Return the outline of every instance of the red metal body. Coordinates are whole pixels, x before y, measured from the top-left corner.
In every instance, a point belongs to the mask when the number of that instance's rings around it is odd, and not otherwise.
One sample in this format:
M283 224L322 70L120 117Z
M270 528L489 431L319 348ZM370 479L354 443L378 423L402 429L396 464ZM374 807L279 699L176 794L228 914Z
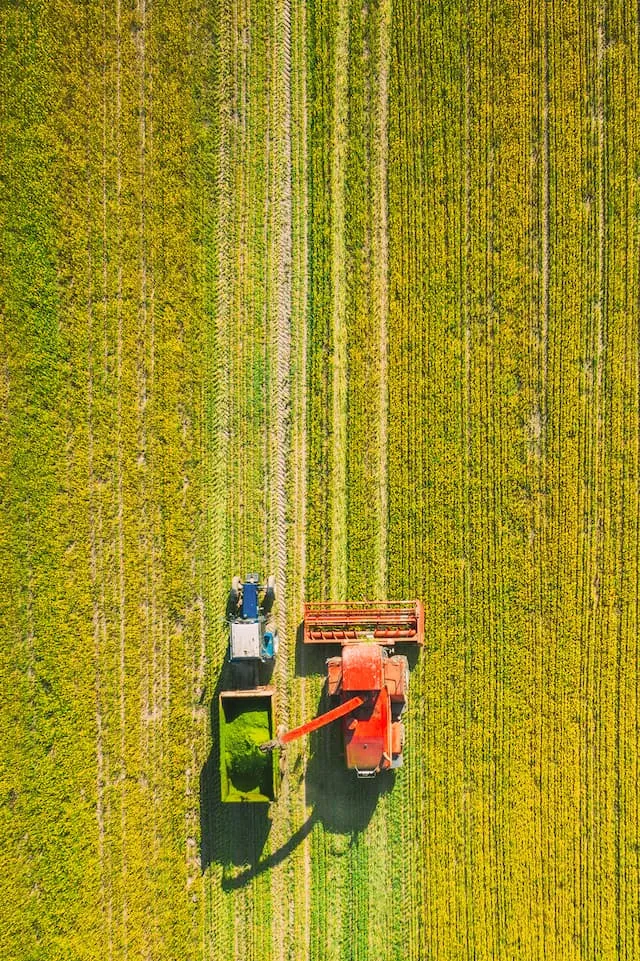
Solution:
M424 643L424 611L421 601L406 602L380 602L306 603L304 609L304 643L342 643L342 656L327 659L327 692L334 707L317 718L278 736L276 740L264 745L263 751L281 746L342 718L346 765L361 777L372 777L381 771L402 766L404 729L401 717L406 705L409 672L407 657L386 651L396 642Z
M343 649L342 657L333 657L327 660L327 687L329 698L338 705L316 718L279 736L276 741L264 745L265 749L284 745L341 718L347 768L356 770L360 777L372 777L384 769L401 767L404 729L400 717L406 704L406 692L408 681L408 665L406 657L399 655L390 656L382 645L366 642L347 644Z
M342 657L333 659L334 663L341 660L339 677L334 668L334 685L337 680L333 696L345 701L356 691L366 691L369 695L364 704L342 720L345 751L345 761L348 768L356 770L360 776L372 776L383 770L402 765L402 723L399 718L405 706L408 669L406 658L398 655L391 659L382 646L364 641L343 646ZM400 668L401 682L398 686L398 668ZM394 741L401 747L394 752Z
M424 644L424 609L421 600L408 601L304 603L304 643L339 642L343 645L368 639L377 640L382 644L407 643Z

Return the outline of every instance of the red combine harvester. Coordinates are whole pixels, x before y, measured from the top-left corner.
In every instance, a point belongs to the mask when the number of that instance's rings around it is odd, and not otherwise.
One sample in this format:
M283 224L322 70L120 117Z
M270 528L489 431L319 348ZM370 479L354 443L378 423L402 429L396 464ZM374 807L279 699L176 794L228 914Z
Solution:
M304 644L341 643L342 655L327 659L327 686L331 710L292 730L280 732L277 738L261 746L263 751L279 748L338 719L342 719L346 766L362 778L373 778L381 771L399 768L403 762L404 725L401 718L407 703L409 672L407 657L388 652L396 642L424 644L424 611L421 601L406 602L382 602L306 603L304 609Z

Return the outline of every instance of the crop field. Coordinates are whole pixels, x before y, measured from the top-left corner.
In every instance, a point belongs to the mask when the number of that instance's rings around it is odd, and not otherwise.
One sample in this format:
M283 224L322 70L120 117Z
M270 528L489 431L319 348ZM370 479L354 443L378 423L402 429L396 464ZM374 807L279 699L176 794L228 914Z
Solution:
M0 951L3 961L633 961L640 957L639 649L640 453L640 14L626 0L363 0L7 0L0 9ZM394 775L359 784L343 769L338 730L326 729L290 746L279 799L272 805L221 804L217 704L226 676L225 600L233 574L277 574L280 648L274 674L278 723L299 724L323 707L324 650L304 650L298 635L304 599L421 598L426 607L426 645L412 654L405 766Z

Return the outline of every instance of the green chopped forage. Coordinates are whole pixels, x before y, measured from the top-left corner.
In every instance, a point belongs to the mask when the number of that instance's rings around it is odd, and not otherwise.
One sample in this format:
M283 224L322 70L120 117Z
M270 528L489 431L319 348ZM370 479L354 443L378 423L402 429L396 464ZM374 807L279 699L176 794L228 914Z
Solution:
M259 746L269 740L270 736L267 713L263 711L252 711L241 714L227 725L225 733L225 761L229 779L237 790L246 793L260 789L265 778L269 773L271 761L270 755L260 751Z

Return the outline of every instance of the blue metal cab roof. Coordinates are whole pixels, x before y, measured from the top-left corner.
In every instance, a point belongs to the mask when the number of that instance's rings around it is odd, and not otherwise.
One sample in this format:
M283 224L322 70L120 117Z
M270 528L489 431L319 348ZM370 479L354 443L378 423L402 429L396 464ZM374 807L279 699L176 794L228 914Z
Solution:
M256 620L258 617L258 583L247 582L243 586L242 609L242 618L249 620Z

